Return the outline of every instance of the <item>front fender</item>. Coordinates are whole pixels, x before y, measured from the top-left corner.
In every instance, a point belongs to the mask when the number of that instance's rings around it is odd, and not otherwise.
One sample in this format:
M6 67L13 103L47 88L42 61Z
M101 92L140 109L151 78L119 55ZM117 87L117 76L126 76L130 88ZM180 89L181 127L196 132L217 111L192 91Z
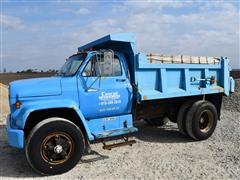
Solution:
M18 128L23 129L24 129L27 119L31 112L33 112L37 110L51 109L54 108L71 108L77 113L81 120L83 124L87 134L89 140L93 140L94 138L91 133L85 118L82 113L78 106L74 101L68 100L38 100L40 101L32 102L27 102L23 104L22 103L21 109L12 113L11 118L15 120L15 123Z

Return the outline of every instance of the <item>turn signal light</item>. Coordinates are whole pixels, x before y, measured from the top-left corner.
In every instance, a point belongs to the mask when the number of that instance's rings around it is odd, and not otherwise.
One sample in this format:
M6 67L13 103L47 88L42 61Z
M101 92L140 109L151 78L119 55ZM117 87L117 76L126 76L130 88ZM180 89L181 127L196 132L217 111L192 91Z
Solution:
M15 104L15 108L18 109L20 108L21 104L18 100Z

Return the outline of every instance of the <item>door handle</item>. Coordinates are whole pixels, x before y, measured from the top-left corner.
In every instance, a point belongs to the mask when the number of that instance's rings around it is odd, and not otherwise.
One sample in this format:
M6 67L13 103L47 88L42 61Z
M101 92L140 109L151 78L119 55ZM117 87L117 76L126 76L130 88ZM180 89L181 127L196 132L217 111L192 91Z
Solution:
M95 92L100 91L98 89L90 88L85 90L87 92Z
M117 82L125 82L127 80L125 79L116 79Z

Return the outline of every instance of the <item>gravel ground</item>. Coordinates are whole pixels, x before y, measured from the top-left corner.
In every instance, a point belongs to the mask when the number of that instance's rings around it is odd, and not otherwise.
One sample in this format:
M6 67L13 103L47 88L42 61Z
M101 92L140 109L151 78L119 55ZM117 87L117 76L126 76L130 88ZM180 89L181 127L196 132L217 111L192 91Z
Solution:
M94 144L91 149L96 153L84 156L82 161L71 171L60 176L42 177L34 173L25 160L24 151L11 148L7 145L6 140L5 128L1 126L0 133L0 179L19 178L32 178L41 177L41 179L239 179L240 175L240 150L239 146L240 136L240 113L234 113L224 110L215 132L212 137L204 141L196 142L189 139L180 134L175 124L169 124L165 127L159 128L149 126L143 123L139 124L140 132L134 139L138 142L131 147L128 146L117 148L110 151L102 149L102 144Z
M223 97L223 109L228 110L233 112L235 111L240 112L240 79L235 79L235 90L234 94L232 94L228 97Z

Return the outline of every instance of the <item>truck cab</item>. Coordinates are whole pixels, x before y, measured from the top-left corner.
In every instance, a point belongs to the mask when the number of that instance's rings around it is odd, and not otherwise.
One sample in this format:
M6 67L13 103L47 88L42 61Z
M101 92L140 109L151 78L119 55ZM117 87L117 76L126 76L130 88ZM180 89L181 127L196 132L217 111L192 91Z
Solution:
M107 136L111 133L112 137L115 133L119 134L133 132L137 129L132 127L132 117L131 113L132 109L132 96L133 92L129 73L128 72L128 67L124 55L119 52L111 50L100 50L98 51L91 51L82 53L78 53L70 57L60 71L58 75L63 77L68 76L73 76L76 81L76 83L78 94L77 109L81 109L81 112L87 123L94 139L102 138ZM85 60L81 61L83 54L86 56Z
M78 48L78 52L68 58L58 73L54 77L14 81L10 83L9 92L10 113L7 120L7 127L8 143L13 147L24 149L28 162L35 171L44 174L58 174L66 172L75 166L85 152L90 149L90 143L102 141L104 149L111 149L118 146L135 144L135 140L129 140L129 136L138 131L133 122L137 120L143 119L150 125L159 126L164 124L162 120L166 117L177 124L181 133L196 140L204 140L210 137L214 131L218 120L220 119L221 101L223 95L228 96L230 92L234 92L234 81L229 75L230 68L228 58L176 56L168 56L153 54L137 53L135 39L131 33L108 35ZM106 144L106 141L113 138L122 138L123 142L116 144Z

